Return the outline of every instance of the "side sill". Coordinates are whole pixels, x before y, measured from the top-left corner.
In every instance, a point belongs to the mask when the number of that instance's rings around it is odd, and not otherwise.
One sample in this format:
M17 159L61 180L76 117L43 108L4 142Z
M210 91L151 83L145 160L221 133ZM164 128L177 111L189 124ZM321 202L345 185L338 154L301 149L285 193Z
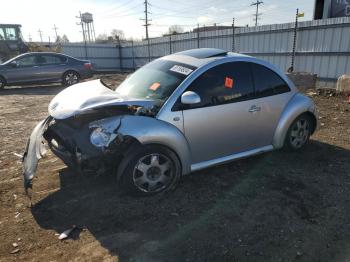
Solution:
M191 172L197 171L203 169L220 164L243 158L250 156L255 155L274 150L274 147L271 145L267 145L269 146L266 146L251 150L239 153L238 153L223 157L202 162L191 165Z

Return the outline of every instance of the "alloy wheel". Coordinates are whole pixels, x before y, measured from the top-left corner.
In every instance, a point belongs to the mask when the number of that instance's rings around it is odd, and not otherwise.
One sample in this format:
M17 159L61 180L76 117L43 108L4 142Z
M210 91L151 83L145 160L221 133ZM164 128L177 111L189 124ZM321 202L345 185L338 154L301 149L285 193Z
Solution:
M134 168L133 173L133 181L135 186L140 190L147 193L153 193L158 192L164 189L172 182L174 175L174 166L171 160L166 156L162 154L154 153L141 157L137 162Z
M291 130L289 140L290 138L290 143L293 147L297 149L302 147L305 144L309 137L310 133L310 126L308 121L306 120L308 119L300 118L299 120L294 123Z
M65 82L69 85L72 85L78 83L78 78L77 74L73 73L70 73L66 74L65 78Z

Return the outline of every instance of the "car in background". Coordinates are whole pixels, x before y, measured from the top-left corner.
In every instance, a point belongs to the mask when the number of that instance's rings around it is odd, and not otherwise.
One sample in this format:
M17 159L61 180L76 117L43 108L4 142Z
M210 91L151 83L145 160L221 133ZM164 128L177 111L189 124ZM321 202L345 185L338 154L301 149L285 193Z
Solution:
M44 52L33 52L23 54L11 59L0 65L0 90L6 86L15 85L59 83L65 84L63 85L68 86L78 83L82 79L93 77L92 64L87 60L80 60L60 53Z

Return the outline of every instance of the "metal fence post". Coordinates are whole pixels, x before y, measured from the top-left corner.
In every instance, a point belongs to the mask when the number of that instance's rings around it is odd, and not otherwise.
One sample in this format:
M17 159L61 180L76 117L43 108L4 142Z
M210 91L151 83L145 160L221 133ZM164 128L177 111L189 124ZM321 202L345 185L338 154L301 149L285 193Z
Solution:
M122 61L122 52L121 41L119 36L117 36L118 46L119 54L120 70L121 71L123 70Z
M135 41L131 40L132 48L132 58L133 68L135 71L136 66L135 68L135 63L134 48L134 42Z
M197 48L200 48L200 42L199 29L199 24L197 24Z
M148 60L150 63L151 59L151 45L150 40L151 39L147 38L147 42L148 54Z
M232 52L235 52L235 18L233 18L232 29Z
M172 38L170 33L169 38L169 44L170 54L172 54Z
M295 71L294 70L294 66L296 53L296 47L297 35L298 23L299 9L297 9L296 13L296 17L294 30L293 47L292 52L292 56L291 67L287 70L291 72Z

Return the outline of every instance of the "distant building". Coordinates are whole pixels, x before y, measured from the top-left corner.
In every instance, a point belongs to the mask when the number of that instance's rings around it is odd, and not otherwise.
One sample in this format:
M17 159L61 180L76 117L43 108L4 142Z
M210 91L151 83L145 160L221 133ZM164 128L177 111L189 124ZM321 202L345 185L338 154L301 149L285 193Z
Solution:
M350 15L350 1L348 0L315 0L314 17L315 20L319 19L323 19L339 17L349 17Z
M214 31L219 30L228 29L232 29L232 26L219 26L215 24L211 26L205 26L197 28L194 28L193 31L195 33L199 31L200 32Z

